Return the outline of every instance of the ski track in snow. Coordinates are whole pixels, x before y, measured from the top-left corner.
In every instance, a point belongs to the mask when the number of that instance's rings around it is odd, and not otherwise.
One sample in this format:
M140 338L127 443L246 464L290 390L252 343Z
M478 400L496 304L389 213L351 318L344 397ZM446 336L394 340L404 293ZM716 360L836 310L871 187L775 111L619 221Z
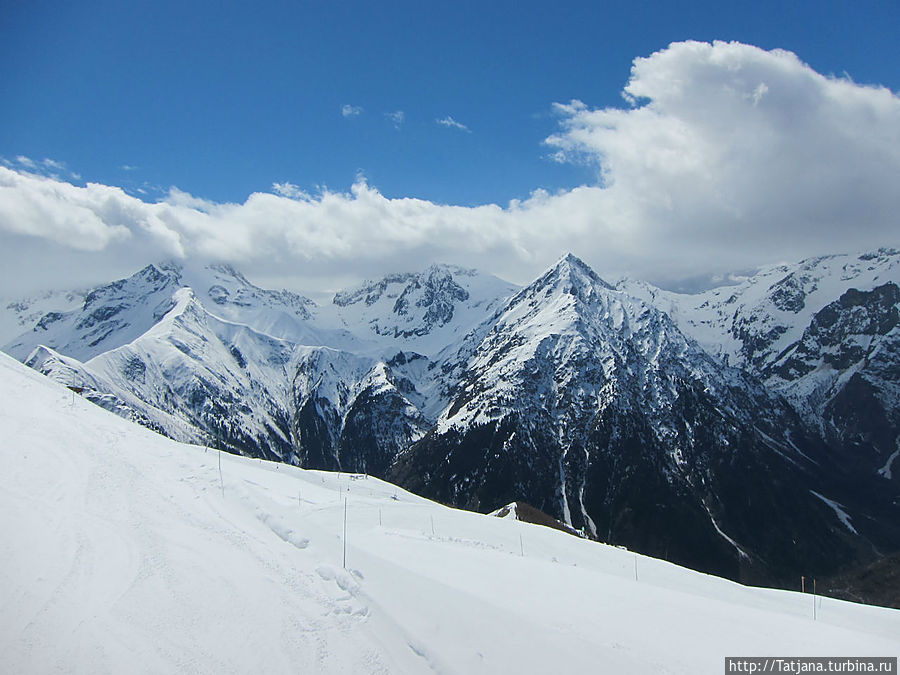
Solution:
M900 612L824 599L814 622L808 597L792 592L753 589L541 527L444 508L374 478L309 471L176 443L113 416L5 356L0 356L0 619L0 672L150 673L500 673L592 672L671 673L716 672L729 654L886 655L900 649ZM347 499L347 570L342 569L343 500ZM634 581L634 560L640 565L640 582Z

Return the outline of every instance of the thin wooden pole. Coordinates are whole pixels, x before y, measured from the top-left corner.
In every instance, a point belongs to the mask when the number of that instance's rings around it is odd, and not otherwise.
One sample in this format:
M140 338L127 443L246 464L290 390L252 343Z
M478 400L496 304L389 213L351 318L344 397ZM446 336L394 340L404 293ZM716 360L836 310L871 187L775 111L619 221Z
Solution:
M343 560L342 565L345 570L346 568L346 558L347 526L347 500L345 496L344 503L344 509L343 532Z
M218 468L220 476L220 483L222 495L224 499L224 484L222 471L221 464L221 443L218 431L217 432L217 437L218 459Z
M813 582L813 604L814 616L814 620L817 620L817 616L816 595L816 580L814 577Z

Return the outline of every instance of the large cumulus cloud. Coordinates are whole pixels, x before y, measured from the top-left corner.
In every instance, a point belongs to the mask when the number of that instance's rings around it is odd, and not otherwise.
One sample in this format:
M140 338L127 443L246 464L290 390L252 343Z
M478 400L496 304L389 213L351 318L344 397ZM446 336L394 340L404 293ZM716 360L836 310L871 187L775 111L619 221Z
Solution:
M555 106L562 117L562 131L547 140L561 160L596 162L609 207L627 207L634 234L672 275L715 258L718 266L757 264L779 256L791 257L895 242L900 221L900 190L895 189L900 170L900 100L891 91L817 73L787 50L766 51L745 44L684 42L635 62L624 95L633 105L626 109L591 109L579 100Z

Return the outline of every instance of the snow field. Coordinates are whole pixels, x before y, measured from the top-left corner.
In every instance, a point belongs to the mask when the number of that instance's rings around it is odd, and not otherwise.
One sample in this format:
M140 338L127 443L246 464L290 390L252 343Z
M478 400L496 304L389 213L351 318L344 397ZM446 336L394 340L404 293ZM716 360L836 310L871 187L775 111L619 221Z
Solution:
M372 673L721 672L725 656L774 655L818 656L833 655L886 656L900 653L900 612L822 598L813 621L813 595L749 588L545 528L442 507L371 477L308 471L173 442L112 415L5 356L0 356L0 647L0 672ZM342 568L345 499L347 518L347 570Z

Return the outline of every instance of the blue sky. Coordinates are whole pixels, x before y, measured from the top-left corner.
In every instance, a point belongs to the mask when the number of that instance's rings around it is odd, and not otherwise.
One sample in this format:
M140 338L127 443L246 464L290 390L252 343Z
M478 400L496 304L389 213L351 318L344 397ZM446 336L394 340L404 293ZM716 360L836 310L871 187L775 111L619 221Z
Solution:
M320 185L346 190L360 170L388 197L412 196L452 204L506 203L539 187L555 190L594 180L591 169L548 161L541 143L556 127L550 104L577 98L593 106L620 105L632 58L649 55L676 40L736 40L762 47L791 49L820 73L849 73L855 81L900 88L900 6L897 2L582 3L490 2L447 3L395 2L380 3L28 2L3 2L0 58L0 156L59 160L86 179L125 187L172 186L216 201L241 201L253 192L287 180L310 192ZM405 116L398 130L385 115L400 110ZM343 104L363 108L357 117L342 117ZM435 124L449 116L471 131Z
M647 101L626 102L622 96L634 64L685 40L738 42L764 50L792 51L808 72L832 79L900 91L900 5L896 2L620 2L546 3L528 2L384 3L52 2L9 0L0 8L0 158L10 171L48 175L79 188L89 182L120 189L150 204L165 200L206 213L226 203L243 204L252 193L278 192L274 184L290 185L287 196L307 193L319 200L325 189L349 195L360 176L389 203L382 212L401 210L403 197L463 207L528 200L538 189L579 199L574 189L600 186L600 177L642 181L613 163L623 135L609 146L574 138L573 126L584 130L588 114L553 106L578 99L590 110L617 109L633 112ZM630 226L620 223L594 235L587 224L550 243L522 237L504 254L512 257L492 271L523 279L566 248L608 268L598 242ZM9 246L33 252L35 235L86 263L130 236L115 229L133 227L92 211L110 236L98 243L53 235L23 223L21 204L3 214L0 200L0 225ZM396 263L387 256L364 263L333 244L309 255L345 266L352 261L371 274ZM881 123L866 147L894 143L894 100L877 102ZM711 273L769 261L761 248L752 256L725 258ZM467 262L467 250L417 248L422 257ZM659 275L659 282L696 272L697 262L688 259ZM473 264L501 259L493 243L471 251ZM174 236L182 241L152 253L200 254L184 244L186 224ZM639 274L659 267L649 260L610 271ZM117 249L118 258L137 262L140 237L131 237L130 256ZM641 242L625 240L613 261L635 253ZM239 255L221 248L203 254L240 263ZM554 212L572 221L571 212L548 210L547 227L554 227ZM691 79L699 72L679 62L678 72ZM884 240L885 223L873 229L872 242ZM872 198L868 193L851 193L846 203ZM545 139L561 133L569 137L548 145ZM26 200L46 217L46 204ZM142 215L136 229L154 230ZM786 109L797 110L796 102L781 100ZM310 256L300 258L316 276ZM246 260L250 268L266 256Z

